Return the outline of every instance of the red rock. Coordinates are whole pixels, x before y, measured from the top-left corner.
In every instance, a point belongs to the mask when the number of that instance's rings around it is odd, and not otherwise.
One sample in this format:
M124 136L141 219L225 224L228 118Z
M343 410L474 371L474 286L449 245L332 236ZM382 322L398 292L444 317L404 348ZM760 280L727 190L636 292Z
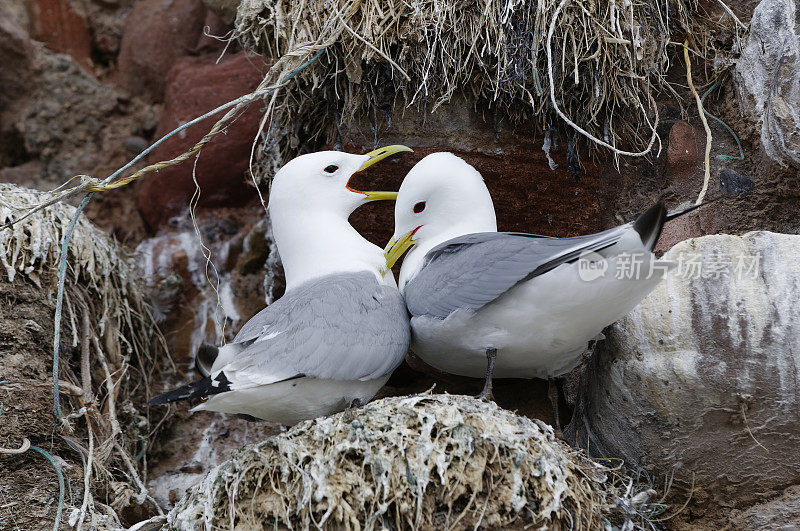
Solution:
M47 47L54 51L72 56L78 63L87 68L91 68L91 39L88 26L85 18L75 11L67 0L33 0L29 6L32 12L33 28L32 34L34 38L45 43Z
M727 205L722 201L718 201L686 214L665 224L658 242L655 248L655 253L663 253L681 241L706 235L734 231L729 228L733 212L737 210L736 206L732 204ZM738 232L747 232L739 227ZM682 206L686 206L689 204L684 202Z
M695 211L687 214L674 220L669 221L665 224L660 237L654 250L658 254L664 253L679 242L687 239L701 236L706 234L701 227L700 218L701 212Z
M206 8L196 0L143 0L135 4L126 21L118 59L119 83L134 94L141 95L154 101L162 101L167 83L167 74L178 58L189 55L195 48L201 35L206 14Z
M163 114L154 138L160 138L178 126L220 105L255 90L262 78L262 72L256 68L254 60L239 53L215 65L216 55L180 59L169 73ZM247 182L245 175L248 168L250 148L261 117L260 104L255 103L240 117L203 149L197 162L196 176L202 191L199 207L235 206L243 204L254 197L255 191ZM192 178L193 158L183 163L146 176L140 186L138 196L139 210L148 225L153 231L169 219L187 208L195 187ZM188 150L208 132L215 121L210 119L176 135L154 150L148 159L152 163L170 159Z
M704 148L701 144L704 140L704 132L696 131L687 121L677 121L670 130L666 158L666 166L667 175L673 180L688 180L702 164L704 156Z

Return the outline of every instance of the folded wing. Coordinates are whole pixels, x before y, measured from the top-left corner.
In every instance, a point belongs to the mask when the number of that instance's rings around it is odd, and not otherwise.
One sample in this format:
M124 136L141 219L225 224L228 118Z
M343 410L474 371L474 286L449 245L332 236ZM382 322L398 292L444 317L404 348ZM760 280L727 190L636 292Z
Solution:
M389 374L402 360L408 347L409 338L408 317L402 298L395 288L379 284L370 272L330 276L311 281L293 290L255 316L243 326L231 345L240 348L228 349L232 354L226 359L221 352L208 377L156 398L153 404L270 384L302 376L336 380L368 380Z
M601 252L626 238L634 238L641 243L643 249L651 249L657 239L666 217L666 210L660 202L640 216L637 221L595 234L571 238L549 238L525 233L477 233L454 238L432 249L426 256L422 269L406 286L404 292L406 303L412 316L428 316L443 319L458 309L476 310L493 301L519 283L543 274L565 263L573 262L586 252Z

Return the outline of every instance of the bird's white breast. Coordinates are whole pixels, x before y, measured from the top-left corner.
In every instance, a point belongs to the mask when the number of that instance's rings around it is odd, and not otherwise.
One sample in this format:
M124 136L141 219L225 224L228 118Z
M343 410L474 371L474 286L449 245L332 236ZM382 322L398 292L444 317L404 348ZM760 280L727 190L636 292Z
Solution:
M609 260L609 268L606 276L587 282L579 279L577 263L564 264L553 270L516 286L494 301L476 311L458 310L443 320L421 316L412 318L412 350L422 359L438 369L463 376L482 377L486 370L485 350L490 347L498 349L494 374L498 377L551 377L566 373L578 364L589 340L594 338L606 327L630 311L654 288L663 276L663 272L639 280L615 278L616 257Z

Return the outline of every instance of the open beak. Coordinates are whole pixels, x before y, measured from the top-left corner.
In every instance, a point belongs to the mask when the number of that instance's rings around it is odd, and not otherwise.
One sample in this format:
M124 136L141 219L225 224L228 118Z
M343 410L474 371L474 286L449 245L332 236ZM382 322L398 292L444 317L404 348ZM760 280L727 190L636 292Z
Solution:
M384 250L384 255L388 269L391 269L403 254L411 247L415 244L414 235L420 227L418 227L396 240L394 237L389 241Z
M398 152L413 152L412 148L402 145L390 145L371 151L365 155L369 157L357 171L362 171L376 163Z
M412 148L402 145L390 145L372 151L366 154L368 158L359 168L356 173L360 172L371 166L392 155L399 152L413 152ZM396 200L397 196L397 192L381 191L362 191L353 189L348 185L347 187L350 191L362 194L366 196L367 200L371 201L378 200Z
M365 195L368 201L385 200L396 200L398 193L389 191L358 191L358 193Z

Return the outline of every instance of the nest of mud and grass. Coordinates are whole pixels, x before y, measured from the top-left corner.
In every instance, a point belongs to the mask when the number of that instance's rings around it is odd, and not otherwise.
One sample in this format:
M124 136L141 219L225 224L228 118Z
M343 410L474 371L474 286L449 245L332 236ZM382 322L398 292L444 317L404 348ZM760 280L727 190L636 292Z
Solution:
M157 510L145 491L148 443L161 420L143 406L150 397L148 384L155 379L168 356L140 284L141 276L130 257L110 238L81 216L76 223L68 249L57 378L53 379L54 316L61 242L76 208L58 202L0 231L0 401L0 423L2 427L0 465L0 501L3 524L20 529L51 529L57 513L61 514L61 524L71 523L79 528L119 528L127 516L134 519ZM0 183L0 224L19 218L44 198L43 193ZM63 502L59 502L59 486L56 469L64 478ZM52 463L33 451L41 448L52 457ZM24 449L28 443L35 448L15 454L6 450Z
M681 56L681 44L687 37L708 65L720 63L712 35L721 28L718 16L713 21L695 0L560 0L467 2L452 0L412 0L400 2L321 0L315 1L243 0L239 6L234 35L247 49L286 66L284 73L293 72L293 81L273 97L271 127L261 148L263 158L296 153L299 148L328 143L359 143L351 137L377 138L407 106L431 113L460 93L477 108L494 108L494 119L538 124L541 131L553 131L566 117L596 139L618 149L644 150L654 145L657 117L654 94L671 88L665 78L672 58ZM371 130L364 135L352 129L366 123ZM568 136L573 145L579 136L574 127ZM311 59L315 62L298 72L293 69Z
M464 396L426 394L379 400L355 411L304 422L284 433L245 448L213 470L182 499L168 516L168 526L179 529L335 528L342 529L472 529L481 525L496 528L545 527L549 529L599 529L612 524L627 529L652 529L652 519L665 508L649 499L655 494L647 486L637 492L631 479L592 461L555 438L549 426L502 409L495 404Z

